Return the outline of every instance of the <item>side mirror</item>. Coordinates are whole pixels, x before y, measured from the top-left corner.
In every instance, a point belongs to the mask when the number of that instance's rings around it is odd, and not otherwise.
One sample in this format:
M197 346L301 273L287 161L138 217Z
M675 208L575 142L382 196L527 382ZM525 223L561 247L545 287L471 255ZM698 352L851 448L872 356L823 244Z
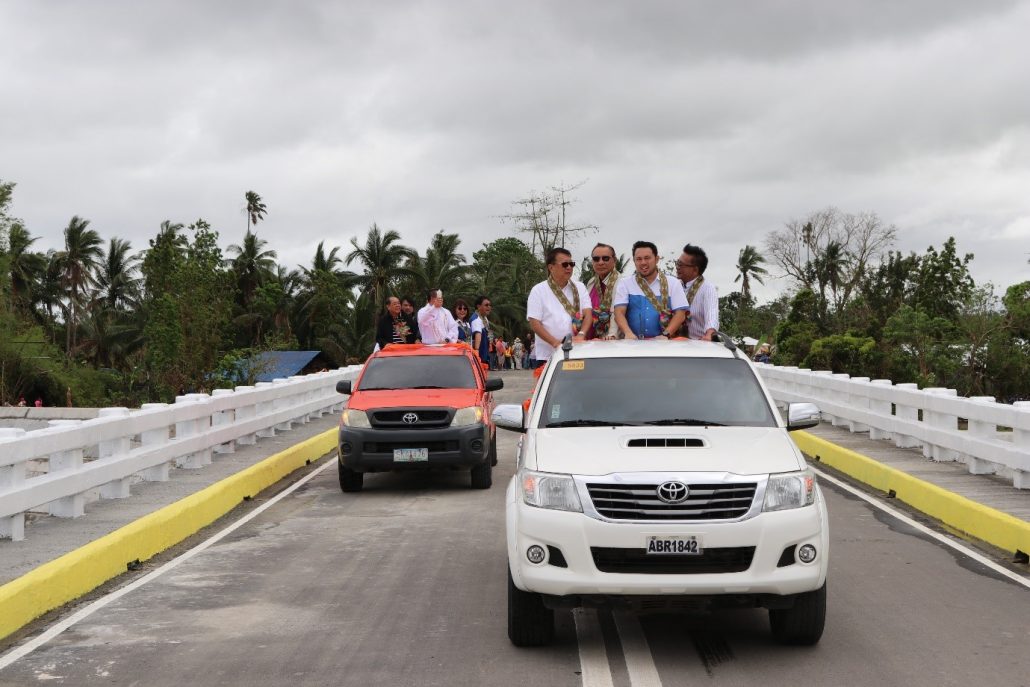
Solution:
M492 414L491 418L497 427L504 429L521 433L526 433L524 412L522 406L515 404L499 404L495 409Z
M821 421L821 414L819 408L814 403L789 403L787 406L787 427L788 431L792 431L814 427L818 425Z
M337 383L336 387L336 391L341 394L348 395L352 394L352 380L342 380Z
M504 386L503 380L499 378L487 378L485 384L485 391L492 392L501 390Z

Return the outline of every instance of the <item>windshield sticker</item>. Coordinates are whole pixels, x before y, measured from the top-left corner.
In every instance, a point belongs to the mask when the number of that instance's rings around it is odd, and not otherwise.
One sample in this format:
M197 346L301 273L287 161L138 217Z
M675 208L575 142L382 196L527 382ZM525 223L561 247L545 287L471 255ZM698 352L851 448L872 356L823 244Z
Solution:
M562 371L581 371L585 369L585 360L567 360L562 362Z
M560 404L554 404L551 409L551 420L555 420L559 419L560 415Z

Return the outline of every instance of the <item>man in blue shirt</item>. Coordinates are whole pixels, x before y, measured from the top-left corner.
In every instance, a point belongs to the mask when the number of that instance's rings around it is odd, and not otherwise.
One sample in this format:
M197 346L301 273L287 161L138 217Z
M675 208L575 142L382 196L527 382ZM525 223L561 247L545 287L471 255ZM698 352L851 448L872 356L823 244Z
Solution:
M663 337L670 338L678 331L684 320L688 306L684 292L677 277L659 272L657 248L652 242L638 241L633 246L633 256L636 272L621 279L616 287L613 303L616 322L626 339Z

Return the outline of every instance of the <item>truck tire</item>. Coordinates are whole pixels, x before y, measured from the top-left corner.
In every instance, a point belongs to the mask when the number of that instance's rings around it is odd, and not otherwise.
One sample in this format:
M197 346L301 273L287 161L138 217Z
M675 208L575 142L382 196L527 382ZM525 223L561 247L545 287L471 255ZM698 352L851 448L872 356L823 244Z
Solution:
M363 473L355 471L346 467L340 462L338 466L340 488L344 492L361 492L363 485Z
M508 592L508 636L513 645L520 647L542 646L552 643L554 635L554 611L544 606L541 594L522 591L515 586L509 568L507 572Z
M496 466L498 462L497 451L497 442L496 433L491 439L488 458L492 466Z
M492 485L492 464L488 458L483 464L475 466L471 470L471 488L476 489L489 489Z
M826 610L826 584L814 591L796 595L794 606L788 609L769 609L770 626L773 637L780 643L794 645L815 645L820 639L824 630Z

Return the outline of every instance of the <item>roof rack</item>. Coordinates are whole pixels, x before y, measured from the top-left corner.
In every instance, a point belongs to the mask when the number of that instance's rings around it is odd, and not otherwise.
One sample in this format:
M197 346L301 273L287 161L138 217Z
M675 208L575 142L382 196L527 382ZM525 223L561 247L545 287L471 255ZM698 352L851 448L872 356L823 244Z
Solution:
M724 347L733 352L735 358L739 358L738 348L729 335L720 331L716 331L716 339L724 345Z
M571 334L566 334L562 341L561 348L564 354L564 360L568 360L573 347Z

